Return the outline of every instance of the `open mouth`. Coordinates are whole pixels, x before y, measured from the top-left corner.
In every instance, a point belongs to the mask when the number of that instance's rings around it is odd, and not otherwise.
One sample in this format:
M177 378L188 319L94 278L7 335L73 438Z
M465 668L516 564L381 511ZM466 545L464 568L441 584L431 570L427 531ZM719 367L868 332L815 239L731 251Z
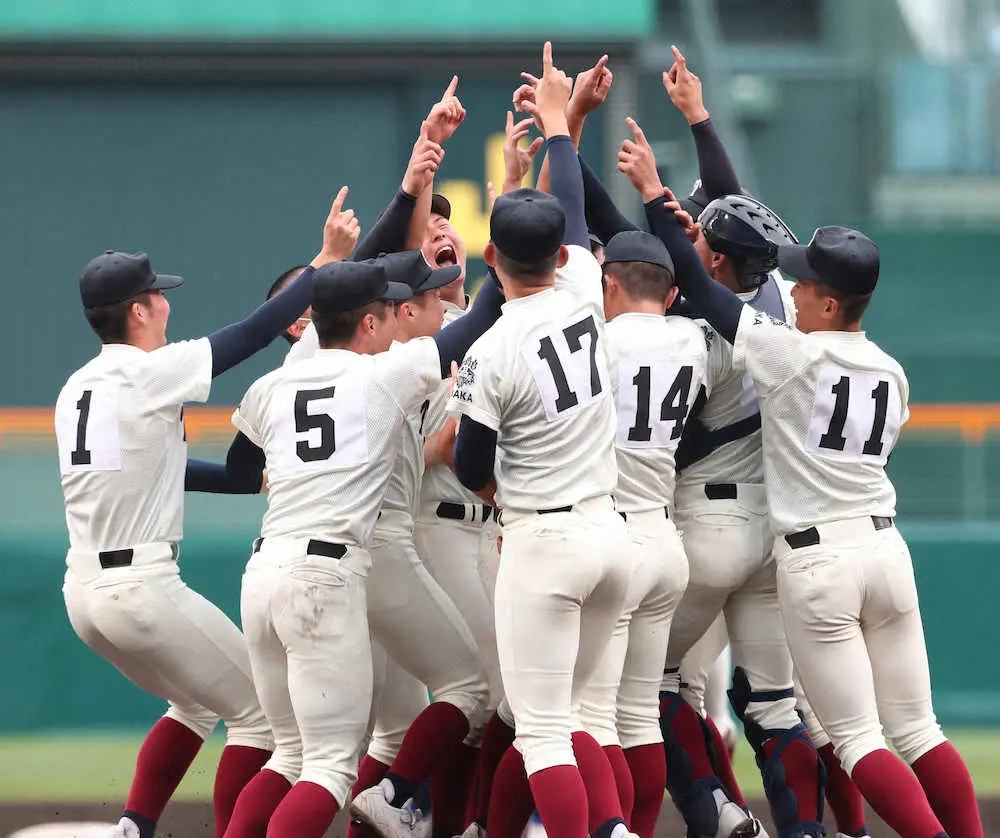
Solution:
M435 265L439 268L453 266L457 265L457 255L454 248L450 245L445 245L435 253Z

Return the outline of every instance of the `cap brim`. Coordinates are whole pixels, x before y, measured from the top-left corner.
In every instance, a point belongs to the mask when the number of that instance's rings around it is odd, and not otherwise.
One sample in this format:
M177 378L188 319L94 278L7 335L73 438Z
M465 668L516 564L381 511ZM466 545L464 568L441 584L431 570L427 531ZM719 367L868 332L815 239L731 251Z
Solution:
M778 247L777 256L777 267L794 278L810 280L817 280L822 279L810 264L807 257L808 245L784 245Z
M397 302L401 302L412 298L413 292L409 285L397 282L389 281L387 284L387 290L381 297L382 300Z
M457 280L461 276L462 270L460 266L455 265L437 269L433 269L430 276L414 289L415 292L422 292L434 290L445 286Z
M450 219L452 211L450 201L443 195L439 193L433 193L431 203L431 213L440 215L446 219Z
M182 285L184 281L181 277L172 275L160 274L155 274L155 278L150 287L151 289L164 290L178 287Z
M688 212L694 220L697 220L700 215L704 210L706 205L703 205L696 201L690 198L681 198L678 202L682 210Z

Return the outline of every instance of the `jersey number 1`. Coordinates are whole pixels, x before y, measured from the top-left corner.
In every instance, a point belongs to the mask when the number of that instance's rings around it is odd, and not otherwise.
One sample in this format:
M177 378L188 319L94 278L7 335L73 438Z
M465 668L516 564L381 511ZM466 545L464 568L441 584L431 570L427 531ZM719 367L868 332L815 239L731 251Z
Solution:
M830 388L836 399L828 430L819 438L819 447L843 452L847 443L844 431L848 414L850 394L850 378L843 376ZM883 450L882 436L885 430L889 393L889 382L881 379L870 393L875 402L875 410L871 434L861 450L864 455L880 456Z
M85 390L75 405L79 413L77 426L76 447L71 453L71 464L76 465L90 465L92 460L91 452L86 446L86 433L90 410L92 395L93 390Z

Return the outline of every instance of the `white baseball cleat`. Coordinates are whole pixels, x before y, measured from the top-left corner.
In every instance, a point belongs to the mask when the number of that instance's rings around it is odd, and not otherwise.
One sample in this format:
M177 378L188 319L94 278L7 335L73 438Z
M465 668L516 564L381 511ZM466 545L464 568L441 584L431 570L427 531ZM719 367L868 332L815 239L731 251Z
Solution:
M412 806L412 800L407 800L402 807L393 807L386 797L386 791L381 783L360 793L351 803L350 814L375 831L383 838L430 838L431 830L431 819Z
M749 815L735 803L727 801L720 807L717 838L769 838L760 821Z
M126 817L122 817L117 825L111 828L107 835L107 838L140 838L140 831L137 825L130 819Z
M460 838L486 838L486 829L478 823L474 821L465 829Z

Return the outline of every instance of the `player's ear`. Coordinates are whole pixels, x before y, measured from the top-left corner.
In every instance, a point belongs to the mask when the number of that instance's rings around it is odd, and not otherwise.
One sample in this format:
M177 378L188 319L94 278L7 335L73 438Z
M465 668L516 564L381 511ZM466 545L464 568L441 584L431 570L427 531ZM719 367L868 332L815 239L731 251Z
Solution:
M565 266L569 260L569 253L568 249L565 245L561 245L557 257L557 269Z
M679 288L675 285L669 289L665 302L665 310L670 308L676 300L679 294Z
M492 241L489 241L484 249L483 256L485 263L490 267L496 267L496 248Z

